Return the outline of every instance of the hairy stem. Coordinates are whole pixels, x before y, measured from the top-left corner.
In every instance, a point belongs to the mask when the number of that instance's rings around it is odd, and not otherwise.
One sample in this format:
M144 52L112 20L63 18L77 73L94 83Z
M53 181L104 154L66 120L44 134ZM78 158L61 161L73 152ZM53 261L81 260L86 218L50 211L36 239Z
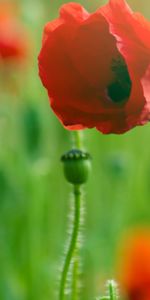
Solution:
M77 250L74 256L73 266L72 275L72 295L71 300L77 300L78 298L78 284L79 266L78 255Z
M117 300L118 299L117 292L117 287L115 281L111 280L109 281L108 282L108 286L110 298L110 300Z
M80 201L81 195L80 186L78 185L74 185L74 207L75 205L74 214L74 218L73 231L72 231L70 244L66 255L62 273L61 282L60 287L59 300L64 300L65 298L65 291L68 273L75 253L77 244L79 231L80 227Z

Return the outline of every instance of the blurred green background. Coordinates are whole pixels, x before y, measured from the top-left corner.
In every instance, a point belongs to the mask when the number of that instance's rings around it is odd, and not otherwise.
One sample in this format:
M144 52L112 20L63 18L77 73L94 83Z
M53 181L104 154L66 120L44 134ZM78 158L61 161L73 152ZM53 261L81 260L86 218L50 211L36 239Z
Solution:
M60 5L70 1L48 0L18 0L21 21L29 32L32 55L28 64L24 70L12 74L8 84L0 86L0 299L7 300L55 300L58 286L58 275L67 235L66 231L67 225L67 213L69 209L69 200L71 188L64 179L60 160L60 156L71 147L71 134L62 127L50 109L47 94L38 77L37 56L41 46L41 38L44 24L57 16ZM117 263L117 251L121 237L126 230L136 225L148 225L150 221L150 125L137 128L123 135L117 136L113 135L105 136L93 129L85 131L84 144L93 157L93 167L89 182L86 186L85 203L87 210L85 228L85 242L82 252L84 273L83 278L84 286L81 299L85 300L92 299L102 291L106 279L116 277ZM148 9L149 2L145 0L131 0L127 2L135 9L142 12L146 17L150 17ZM89 1L80 1L88 10L92 11L107 2L96 0Z

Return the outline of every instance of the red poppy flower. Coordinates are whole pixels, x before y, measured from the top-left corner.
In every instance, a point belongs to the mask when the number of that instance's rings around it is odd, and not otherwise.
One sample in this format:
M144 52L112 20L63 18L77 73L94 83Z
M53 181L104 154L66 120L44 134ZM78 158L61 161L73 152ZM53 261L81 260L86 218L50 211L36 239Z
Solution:
M121 254L120 258L121 260L119 275L120 284L123 291L127 296L127 299L132 300L150 300L150 231L145 229L140 229L131 235L125 240Z
M27 37L25 31L21 25L18 21L16 10L16 7L9 2L3 1L0 4L0 62L17 61L17 62L23 60L27 55L28 44Z
M137 13L133 13L124 0L110 0L108 4L100 8L94 13L90 14L79 4L75 3L71 3L63 5L60 11L60 17L46 25L44 32L42 47L39 57L39 73L42 81L48 92L52 109L66 128L72 130L76 130L95 127L100 131L104 133L123 133L136 126L145 124L150 119L150 86L149 82L150 78L150 23Z

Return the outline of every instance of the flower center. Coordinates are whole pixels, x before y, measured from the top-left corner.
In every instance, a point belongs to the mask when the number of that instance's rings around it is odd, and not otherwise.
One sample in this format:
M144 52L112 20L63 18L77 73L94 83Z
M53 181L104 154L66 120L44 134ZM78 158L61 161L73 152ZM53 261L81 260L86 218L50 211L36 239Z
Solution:
M114 79L112 83L107 87L107 93L109 97L114 103L118 103L119 104L124 102L128 100L129 97L131 92L132 84L129 73L127 67L127 66L122 56L121 56L117 58L119 59L114 59L112 62L112 68L111 66L112 71L114 74Z

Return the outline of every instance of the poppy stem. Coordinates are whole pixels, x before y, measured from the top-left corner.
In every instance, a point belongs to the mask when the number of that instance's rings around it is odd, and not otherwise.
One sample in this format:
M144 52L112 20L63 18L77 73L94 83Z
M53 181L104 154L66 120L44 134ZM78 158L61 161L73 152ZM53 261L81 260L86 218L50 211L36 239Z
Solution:
M117 285L115 281L113 280L108 280L107 285L107 296L105 296L97 298L97 300L119 300L118 290L117 289Z
M81 213L80 209L81 205L81 190L80 185L74 185L74 212L73 229L72 231L70 244L67 252L66 256L62 273L60 288L59 300L64 300L65 294L66 285L69 271L72 263L73 263L74 267L75 267L74 263L77 264L77 257L75 256L76 252L80 226L80 217ZM77 273L76 271L78 270L76 270L75 273ZM76 277L77 274L74 276ZM74 284L76 285L75 281Z
M83 132L80 130L77 130L73 131L73 146L78 149L82 149L83 147Z
M72 296L71 300L77 300L78 292L78 278L79 274L78 269L79 271L79 262L78 253L77 250L74 256L73 268L72 273Z
M110 300L117 300L118 299L117 286L115 281L113 280L109 280L108 283L108 289L110 297Z
M67 291L71 300L78 300L79 294L79 274L80 269L79 251L81 244L80 238L81 232L81 225L83 225L84 218L84 211L82 195L82 187L81 185L87 181L90 169L90 155L86 152L82 151L82 143L81 132L77 131L73 133L73 149L63 155L61 159L64 165L64 174L68 182L72 184L73 190L73 204L71 205L72 213L70 220L69 227L69 231L70 239L68 248L66 253L62 272L61 277L59 295L59 300L66 300L65 295Z
M64 300L65 298L65 293L67 286L68 280L70 280L70 285L71 291L68 292L71 294L71 300L77 300L78 298L78 288L79 266L79 248L80 244L79 237L82 217L81 212L82 214L82 205L81 192L82 194L81 184L73 182L73 201L72 208L71 206L73 217L71 214L71 224L69 224L70 233L70 240L68 249L66 254L62 273L61 278L59 296L59 300ZM80 131L73 131L73 148L80 150L82 147L82 132ZM69 271L70 273L70 278L69 275Z

